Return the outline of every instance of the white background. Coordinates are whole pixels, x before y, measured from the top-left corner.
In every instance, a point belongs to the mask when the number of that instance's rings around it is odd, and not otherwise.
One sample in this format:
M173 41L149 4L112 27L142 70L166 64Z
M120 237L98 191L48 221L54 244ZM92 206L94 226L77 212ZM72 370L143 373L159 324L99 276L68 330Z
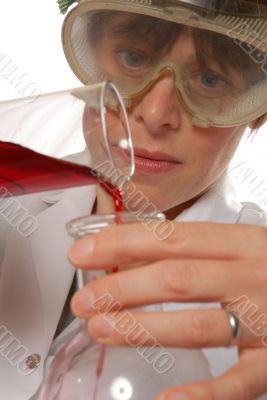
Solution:
M64 17L60 13L56 0L1 0L0 25L0 58L3 53L27 75L31 81L35 83L41 93L58 90L65 88L79 86L79 81L76 79L65 60L61 45L61 26ZM11 98L19 97L17 91L4 79L0 72L0 100Z
M1 0L0 25L0 60L3 55L11 61L13 65L17 66L21 72L25 73L31 82L34 82L35 86L39 93L42 93L80 86L79 82L73 74L65 60L61 45L61 27L64 16L60 15L56 0ZM244 140L232 164L234 166L243 164L233 172L234 178L241 186L240 193L254 200L258 201L260 205L267 209L267 124L252 139ZM22 97L17 90L2 76L0 70L0 100ZM64 139L61 144L56 144L61 151L56 155L62 155L76 151L76 147L69 144L76 141L68 140L68 145L64 145Z

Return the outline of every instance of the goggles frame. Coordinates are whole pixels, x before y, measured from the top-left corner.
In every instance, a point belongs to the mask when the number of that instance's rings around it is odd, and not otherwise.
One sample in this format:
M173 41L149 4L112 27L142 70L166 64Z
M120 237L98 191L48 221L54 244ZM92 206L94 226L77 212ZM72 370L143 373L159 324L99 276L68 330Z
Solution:
M267 61L267 5L264 9L264 15L248 17L247 15L239 16L235 16L216 11L212 7L215 3L219 4L217 0L104 0L82 0L66 15L62 29L62 42L64 53L69 64L76 76L86 85L95 83L95 80L90 77L78 62L72 40L72 28L76 19L87 13L97 11L117 11L144 15L175 23L179 23L194 28L203 29L223 35L249 44L266 54L266 63ZM175 85L179 96L187 110L192 114L192 124L201 127L225 127L236 126L248 123L262 116L267 110L266 104L243 117L225 122L212 120L207 114L200 112L187 104L181 85L177 81L177 69L175 65L168 63L163 66L159 65L151 75L149 82L145 82L141 89L133 93L125 93L122 88L123 84L114 81L116 85L119 85L123 98L129 107L131 98L143 93L157 80L163 68L167 68L171 69L175 80ZM246 2L248 5L253 3ZM204 9L209 7L208 11Z
M182 84L182 80L180 76L179 68L174 64L170 62L162 62L155 68L148 78L143 81L142 84L135 86L134 91L126 90L122 88L127 85L127 78L121 78L120 82L114 79L114 83L120 88L120 92L123 98L126 107L131 107L132 99L144 95L156 82L160 78L161 74L168 70L172 73L177 96L185 108L192 117L192 121L193 125L203 128L207 128L212 126L223 128L244 125L249 123L265 113L267 109L267 105L265 104L257 110L257 116L254 112L247 114L246 118L234 119L232 120L228 119L227 123L217 121L217 122L210 118L210 114L203 112L193 105L185 91ZM266 83L266 91L267 89L267 81Z

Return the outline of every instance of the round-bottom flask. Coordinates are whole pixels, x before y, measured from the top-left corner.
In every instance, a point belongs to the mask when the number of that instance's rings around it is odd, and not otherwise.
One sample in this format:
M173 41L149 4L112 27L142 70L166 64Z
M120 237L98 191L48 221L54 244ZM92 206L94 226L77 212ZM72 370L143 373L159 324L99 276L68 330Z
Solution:
M123 310L121 322L116 328L124 332L128 347L116 347L97 344L89 335L86 321L81 321L80 328L72 338L62 346L53 361L47 372L41 389L40 400L154 400L161 391L169 387L211 378L208 362L200 350L193 350L170 348L163 348L157 341L151 348L144 345L151 337L148 331L137 323L132 323L131 328L126 331L123 322ZM118 217L121 223L127 223L136 222L136 216L126 213L104 215L96 215L72 221L67 226L69 234L77 239L89 234L93 234L110 225L118 222ZM138 311L162 311L162 305L152 305L138 308ZM83 286L84 280L79 270L79 287ZM152 218L157 224L161 219L161 215ZM125 310L125 318L129 317L130 310ZM86 280L91 278L88 272ZM137 342L137 348L132 344Z

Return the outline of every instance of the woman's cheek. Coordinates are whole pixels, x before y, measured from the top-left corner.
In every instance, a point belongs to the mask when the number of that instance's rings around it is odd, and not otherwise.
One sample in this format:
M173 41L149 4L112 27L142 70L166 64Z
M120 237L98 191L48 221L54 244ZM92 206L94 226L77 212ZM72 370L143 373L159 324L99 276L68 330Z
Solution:
M202 164L211 167L219 167L223 168L227 165L233 156L238 146L244 132L245 128L244 126L239 127L221 128L210 128L205 130L201 130L204 135L198 136L203 140L200 140L199 145L194 148L198 148L198 153L196 156Z

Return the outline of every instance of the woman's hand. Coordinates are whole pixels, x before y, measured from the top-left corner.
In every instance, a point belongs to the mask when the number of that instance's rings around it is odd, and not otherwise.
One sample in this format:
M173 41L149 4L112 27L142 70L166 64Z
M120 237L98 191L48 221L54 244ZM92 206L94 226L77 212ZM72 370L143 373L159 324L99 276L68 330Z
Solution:
M158 399L227 400L251 400L267 391L267 228L247 225L233 225L196 222L198 223L176 223L174 232L167 240L159 241L141 224L113 226L92 237L87 237L75 243L70 251L69 256L75 267L90 269L110 269L117 265L121 266L117 274L110 274L89 284L75 295L72 302L72 309L77 316L90 319L89 328L92 335L100 342L123 345L129 344L121 329L116 329L116 323L122 316L124 308L164 302L220 302L226 307L236 310L241 322L241 335L238 343L240 358L239 363L228 371L223 376L212 380L169 389L160 395ZM163 346L194 348L228 346L232 343L232 332L227 314L224 309L209 308L159 313L133 312L124 325L125 333L135 319ZM106 304L109 297L109 308Z

